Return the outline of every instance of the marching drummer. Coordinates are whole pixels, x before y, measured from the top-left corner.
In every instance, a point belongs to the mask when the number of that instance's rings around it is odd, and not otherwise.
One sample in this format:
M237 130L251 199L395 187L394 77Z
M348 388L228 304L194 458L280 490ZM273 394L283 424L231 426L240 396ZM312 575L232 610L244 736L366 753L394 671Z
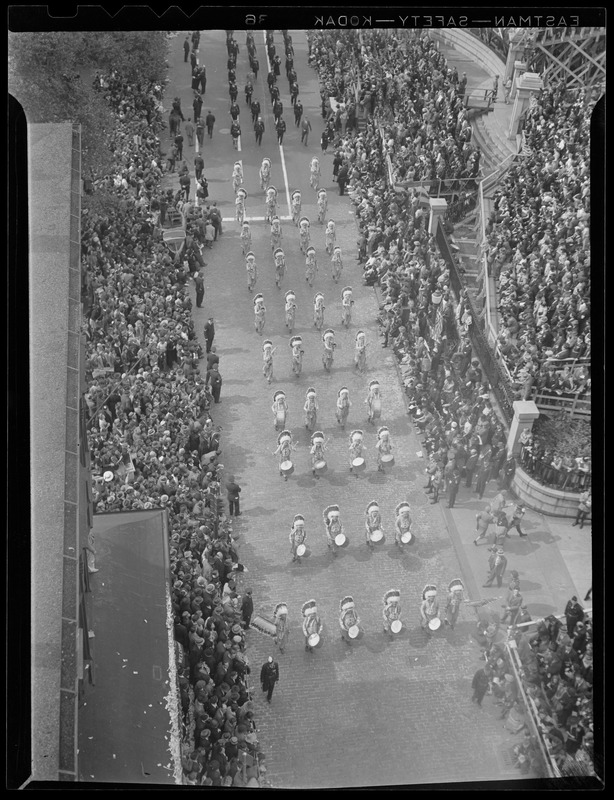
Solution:
M243 224L245 215L245 203L247 196L247 192L243 188L239 188L236 195L235 204L235 216L236 220L239 224Z
M319 223L324 224L325 216L328 208L328 204L327 193L325 189L320 189L317 194L318 221Z
M338 392L338 397L336 403L336 417L339 425L344 429L347 421L351 404L349 396L349 391L347 387L342 387Z
M329 220L325 232L325 243L326 251L332 256L335 244L336 238L336 226L334 220Z
M283 654L289 635L288 608L286 603L278 603L274 610L274 617L276 629L275 640L281 653Z
M260 335L262 335L265 323L266 307L265 309L263 296L259 293L253 298L255 318L255 326L256 332Z
M355 463L361 461L364 469L364 457L363 453L364 449L363 438L363 431L358 429L351 432L349 439L349 448L350 472L354 472L354 467L360 467L359 463Z
M386 592L383 598L383 622L384 632L388 633L392 639L394 633L399 633L400 627L400 617L401 613L400 594L399 590L391 589ZM392 625L396 622L398 624Z
M412 522L409 503L403 501L397 505L395 511L396 515L395 524L395 544L402 549L405 544L413 544L415 540L410 530Z
M341 600L340 607L340 615L339 620L341 631L341 637L346 643L351 644L360 631L360 619L357 614L353 597L347 596Z
M264 191L268 190L270 179L271 163L270 159L265 157L262 162L261 167L259 173L261 189Z
M288 430L282 430L278 437L278 447L272 454L279 456L280 475L284 477L286 481L293 470L291 458L292 451L297 447L292 440L292 433Z
M240 237L242 245L242 250L244 257L251 251L252 247L252 243L251 230L250 225L248 221L243 221ZM254 281L255 284L255 278Z
M283 249L279 247L274 250L275 276L275 281L278 288L281 288L281 282L285 273L286 262L285 261L285 255Z
M251 293L255 288L257 277L257 267L255 254L250 250L246 255L245 263L246 261L247 281L247 288ZM250 235L250 242L251 240L251 233Z
M337 554L337 547L344 543L343 541L338 542L337 537L343 536L345 541L345 535L344 528L340 520L340 511L338 505L329 505L323 512L327 545L335 558Z
M306 534L305 521L303 516L299 514L294 516L293 524L290 532L289 539L291 544L292 562L300 562L301 554L298 548L304 545L306 538Z
M355 339L355 354L354 359L355 365L361 374L363 373L366 367L366 348L367 346L365 332L361 330L357 332Z
M322 336L324 347L322 356L323 366L326 371L330 371L333 363L334 351L337 345L334 340L335 334L334 329L327 329Z
M365 513L366 544L372 549L374 546L372 538L375 531L383 532L380 509L378 504L375 500L368 504Z
M317 192L319 186L320 172L320 166L319 161L317 157L313 157L310 164L310 184L313 189Z
M312 286L318 269L316 253L314 246L309 246L306 251L305 272L305 279L309 286Z
M311 437L310 457L311 457L312 474L316 477L320 478L320 471L324 470L326 463L324 452L326 448L324 433L321 431L314 431Z
M243 183L243 170L241 162L238 161L234 164L232 176L233 189L236 195L239 188Z
M313 649L320 640L323 626L318 613L316 601L312 599L303 604L302 609L303 620L302 627L305 638L305 650L313 653Z
M296 304L296 298L293 290L288 290L285 295L285 323L287 328L292 332L295 324Z
M429 624L432 620L439 617L439 605L437 599L437 587L434 585L426 585L422 593L422 602L420 606L420 624L423 630L430 636L431 634Z
M334 246L333 253L331 258L332 270L332 277L334 282L338 282L341 276L342 268L343 267L341 249L339 246Z
M275 419L274 425L276 430L284 427L286 423L286 419L288 408L286 396L283 391L277 391L274 395L272 409Z
M342 307L342 317L341 322L344 327L349 328L351 321L352 307L354 303L352 296L352 287L346 286L342 291L341 297Z
M324 312L325 308L324 303L324 296L321 292L317 292L314 298L314 325L319 332L322 329L324 321Z
M297 227L299 222L301 212L302 204L301 192L299 190L295 190L291 196L291 201L292 221Z
M298 336L291 337L290 343L292 358L292 370L296 377L300 376L302 369L302 364L304 352L302 348L302 338Z
M453 630L458 617L461 603L464 599L463 591L464 587L461 579L455 579L448 585L448 595L445 610L446 617L444 621Z
M266 191L266 203L265 222L273 223L272 222L277 213L277 191L274 186L270 186Z
M368 421L373 424L375 420L381 418L381 403L380 384L376 379L369 382L368 394L365 403L367 404L368 410Z
M271 223L271 247L274 252L278 248L280 248L283 236L281 227L281 223L278 216L273 216Z
M299 226L299 230L300 248L302 253L306 254L308 248L310 244L310 223L308 218L304 216L300 218L298 228Z
M314 387L309 387L306 393L306 397L304 405L305 418L305 427L309 430L313 430L316 424L317 418L318 405L316 391Z
M272 341L267 339L263 344L263 373L269 384L271 383L273 376L273 355L277 348L278 347L273 347Z
M375 446L378 451L378 471L384 472L384 465L386 462L385 456L391 456L393 448L389 430L387 427L383 426L378 429L377 436L378 434L378 440Z

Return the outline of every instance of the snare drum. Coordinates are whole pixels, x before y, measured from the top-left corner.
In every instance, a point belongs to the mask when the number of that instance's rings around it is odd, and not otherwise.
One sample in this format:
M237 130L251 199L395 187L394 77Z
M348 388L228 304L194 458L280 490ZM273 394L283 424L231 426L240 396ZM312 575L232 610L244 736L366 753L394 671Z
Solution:
M318 647L321 642L321 638L319 634L318 633L314 633L310 635L309 636L307 641L309 646L310 647Z
M305 545L304 544L300 544L299 546L298 544L296 551L296 555L300 557L305 555L307 549Z
M352 625L348 630L348 634L351 639L355 639L359 636L360 630L359 626L357 625Z
M428 626L431 631L436 631L440 628L441 624L441 619L438 617L434 617L428 621Z
M369 533L370 540L374 543L380 543L383 541L384 537L383 531L378 529L373 531Z
M396 634L400 632L402 628L402 624L401 620L397 619L392 621L390 627L392 632Z
M346 536L342 533L340 533L335 536L334 541L336 546L340 547L344 547L348 544L348 540Z
M408 544L413 543L414 539L414 538L411 532L407 531L402 534L400 538L402 543L404 544Z
M289 460L280 463L280 470L284 476L291 475L294 471L294 467L293 463Z
M372 406L372 419L379 419L381 416L381 400L378 398L373 401Z
M320 475L326 472L327 468L327 464L326 461L322 460L321 461L317 461L314 466L314 471L315 469L316 474Z
M391 467L393 466L395 462L394 457L392 454L386 454L381 456L381 462L383 467Z
M352 461L352 465L354 472L359 472L363 471L366 467L365 459L361 457L356 458Z
M284 410L281 410L276 412L276 426L282 428L282 430L285 426L286 415Z

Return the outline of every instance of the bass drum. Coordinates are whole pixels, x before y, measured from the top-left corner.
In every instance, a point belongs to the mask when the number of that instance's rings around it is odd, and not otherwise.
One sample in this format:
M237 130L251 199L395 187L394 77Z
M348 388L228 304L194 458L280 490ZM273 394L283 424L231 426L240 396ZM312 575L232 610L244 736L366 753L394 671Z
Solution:
M325 473L327 470L327 465L326 461L322 460L321 461L317 461L314 465L314 469L317 475L321 475Z
M315 648L320 648L322 645L322 639L321 635L317 633L312 633L308 638L308 646Z
M391 622L391 626L390 627L392 632L396 634L400 632L402 628L402 624L401 620L397 619Z
M280 470L285 477L291 475L294 471L294 466L292 462L288 460L281 463L280 466Z
M394 466L395 462L394 456L391 454L386 454L381 457L381 462L383 467L386 468Z
M364 471L366 467L366 463L364 458L360 457L361 458L356 458L352 461L352 465L354 472L360 472Z

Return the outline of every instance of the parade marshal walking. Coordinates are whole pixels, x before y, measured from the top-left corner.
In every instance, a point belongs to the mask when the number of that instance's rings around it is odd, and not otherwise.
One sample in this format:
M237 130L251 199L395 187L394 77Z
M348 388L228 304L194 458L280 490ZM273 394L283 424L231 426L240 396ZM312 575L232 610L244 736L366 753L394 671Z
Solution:
M272 656L269 656L267 662L262 666L261 670L260 679L263 692L267 692L267 702L271 702L272 695L277 681L279 680L279 668L278 663L274 661Z

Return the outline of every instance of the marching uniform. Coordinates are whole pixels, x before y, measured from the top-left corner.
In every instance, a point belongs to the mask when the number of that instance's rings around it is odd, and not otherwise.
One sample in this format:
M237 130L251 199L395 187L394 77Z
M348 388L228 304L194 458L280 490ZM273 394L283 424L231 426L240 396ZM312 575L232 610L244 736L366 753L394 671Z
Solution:
M459 579L454 579L449 585L448 589L449 591L445 609L446 615L445 623L449 625L451 629L453 629L457 620L461 604L464 599L463 591L464 587L462 581Z
M372 423L381 417L381 403L380 386L378 380L372 380L369 384L369 391L365 402L368 408L368 421Z
M272 222L274 217L277 215L277 191L275 187L271 186L266 190L266 203L265 222Z
M434 585L427 585L424 589L422 595L422 602L420 606L420 624L422 628L430 636L429 622L433 619L439 617L439 605L437 599L437 587Z
M285 646L289 637L288 608L286 603L278 603L275 608L274 613L274 617L276 628L275 640L281 653L283 654Z
M341 248L335 245L331 259L332 269L332 276L334 282L338 282L341 276L342 269L343 265L342 260Z
M392 589L386 592L383 598L383 623L384 631L391 635L395 632L391 628L392 623L396 621L400 621L401 610L400 597L400 591Z
M281 247L282 238L282 234L281 223L278 216L273 216L271 223L271 247L273 251Z
M327 329L322 336L324 347L322 358L324 369L329 372L333 363L334 349L336 348L336 344L334 338L335 333L333 329Z
M363 373L366 367L366 337L364 332L361 330L357 332L355 339L355 354L354 359L355 365L359 372Z
M236 195L238 189L243 183L243 171L241 162L236 161L234 165L232 177L233 189Z
M296 310L295 295L294 291L290 290L285 293L285 323L287 328L292 332L294 327Z
M259 173L261 190L265 191L268 189L270 180L271 166L271 162L269 158L264 158L262 162L261 167Z
M301 545L303 545L306 539L305 521L303 516L297 514L294 518L293 523L289 537L291 545L291 551L293 556L292 561L300 561L301 556L297 552L297 548Z
M415 538L411 533L410 529L412 524L412 520L410 516L410 505L406 502L401 502L396 507L395 511L396 515L395 524L395 544L402 549L405 544L411 545L415 542ZM403 538L407 539L409 535L409 541L404 542Z
M242 251L244 256L251 251L252 245L251 229L248 221L243 221L240 237L242 245Z
M235 217L237 222L242 225L244 221L245 211L245 201L247 197L247 193L244 189L240 188L237 192L235 202Z
M301 191L295 190L291 196L291 206L292 220L295 225L298 226L302 206L302 202Z
M250 250L246 255L247 286L248 291L252 292L255 287L257 278L257 268L255 254ZM250 242L251 240L251 233L250 235Z
M388 427L383 426L378 429L378 440L375 446L378 451L378 471L384 471L384 463L382 460L382 456L392 454L392 444Z
M277 391L274 395L272 408L275 418L275 430L285 427L288 408L285 392L281 391Z
M341 298L342 304L342 317L341 322L344 327L349 328L351 321L352 305L353 307L354 302L352 298L352 288L348 286L342 290Z
M317 196L318 220L319 223L324 224L324 221L328 207L327 193L325 189L319 189Z
M265 323L266 309L264 305L264 300L262 294L258 294L253 298L255 318L255 326L256 332L260 335L262 335Z
M263 373L269 384L271 383L273 376L273 354L277 348L273 346L272 342L270 340L266 340L263 344L263 359L264 363L263 368Z
M360 619L356 611L354 601L351 596L346 596L341 600L340 607L340 612L339 622L341 630L341 638L350 645L356 636L352 636L349 632L356 633L360 633Z
M339 425L344 429L346 424L349 413L349 410L351 406L351 402L349 398L349 391L347 387L343 387L339 390L336 405L336 417Z
M300 247L302 254L306 254L308 248L310 243L310 223L307 217L301 217L298 224L299 230Z
M366 544L371 548L374 546L370 536L375 532L373 531L383 531L380 512L378 503L373 501L368 504L365 515Z
M278 445L273 454L279 456L280 475L287 481L288 477L282 470L282 464L288 461L292 467L291 456L293 451L296 447L292 441L292 433L288 430L283 430L278 437Z
M319 161L317 157L313 157L311 161L310 168L310 184L312 188L317 192L319 185L320 173L321 175Z
M302 369L302 363L304 352L302 348L302 338L298 336L293 336L290 341L290 345L292 353L292 370L296 377L300 376Z
M323 327L324 319L324 312L325 308L324 303L324 295L319 291L314 297L314 325L319 331Z
M316 601L312 599L303 604L301 611L303 616L302 628L305 639L305 651L313 652L314 645L310 644L310 637L316 635L321 638L323 626L318 613Z
M331 255L332 255L334 249L336 238L336 226L333 220L329 220L326 227L325 236L326 251Z
M304 409L305 415L304 419L305 423L305 427L309 430L313 430L316 424L318 406L316 392L313 387L308 387L306 394L306 399L304 405Z
M286 264L284 251L279 247L274 250L275 276L275 281L278 288L282 288L280 285L285 273Z
M325 532L328 547L336 557L338 545L335 540L337 536L341 535L345 536L344 528L340 520L340 513L338 505L330 505L324 510L323 514L325 525Z
M316 471L316 465L322 462L326 463L324 452L326 448L325 444L324 433L321 431L315 431L311 437L310 457L311 459L312 474L316 477L320 477Z
M315 248L311 246L308 247L306 252L305 273L305 279L308 283L312 287L317 270L317 260Z
M364 459L363 452L364 447L363 442L363 430L355 430L351 432L349 439L349 448L350 472L353 472L354 467L353 463L355 459L362 458Z

